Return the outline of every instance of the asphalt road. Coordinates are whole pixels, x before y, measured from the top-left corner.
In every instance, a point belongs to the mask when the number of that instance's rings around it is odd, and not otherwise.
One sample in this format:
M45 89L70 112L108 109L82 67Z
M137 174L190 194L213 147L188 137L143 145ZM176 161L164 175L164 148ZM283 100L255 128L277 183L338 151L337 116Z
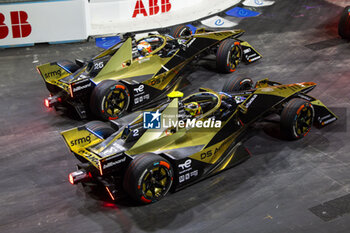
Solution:
M34 47L0 50L0 232L124 232L320 232L347 232L350 227L350 203L346 197L350 192L350 137L349 133L350 85L350 43L337 37L337 21L342 8L331 1L317 0L277 0L275 5L262 10L262 16L242 20L238 26L248 32L242 36L264 55L263 59L251 65L241 65L233 75L249 77L255 81L265 78L284 83L312 81L318 84L311 94L320 99L340 117L338 121L323 129L314 129L301 141L284 141L275 136L275 124L257 126L246 145L253 155L251 159L236 167L178 192L169 195L160 202L145 206L138 206L128 199L112 204L103 192L89 192L80 186L71 186L66 178L75 168L76 159L68 152L59 132L85 123L47 109L43 105L43 100L48 94L43 82L35 70L36 65L65 58L73 59L92 56L99 51L92 42L62 45L38 45ZM217 74L211 63L207 61L193 69L196 71L187 78L192 83L183 90L190 94L201 86L220 90L224 81L232 75ZM321 211L321 215L334 215L327 222L309 209L336 198L337 204Z

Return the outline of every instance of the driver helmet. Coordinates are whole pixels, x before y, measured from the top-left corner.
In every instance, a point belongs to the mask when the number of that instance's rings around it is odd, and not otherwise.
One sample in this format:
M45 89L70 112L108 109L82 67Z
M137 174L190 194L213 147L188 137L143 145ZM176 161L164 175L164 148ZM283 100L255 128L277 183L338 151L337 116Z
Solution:
M141 54L145 56L146 55L152 52L151 44L144 40L140 42L137 46L137 48Z
M189 113L191 116L195 117L199 116L202 112L202 109L200 105L196 102L189 102L191 103L186 103L184 106L185 111Z

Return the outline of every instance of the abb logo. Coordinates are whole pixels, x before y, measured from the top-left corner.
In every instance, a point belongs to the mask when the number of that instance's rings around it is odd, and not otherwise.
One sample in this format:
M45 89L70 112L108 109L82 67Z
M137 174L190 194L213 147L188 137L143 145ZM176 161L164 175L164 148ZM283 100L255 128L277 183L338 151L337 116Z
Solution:
M159 13L160 8L161 8L161 12L164 13L170 11L171 7L171 2L170 4L169 0L161 0L161 4L159 7L158 2L158 0L149 0L149 15L154 15ZM143 14L143 16L148 16L147 12L143 3L142 0L137 0L133 14L132 18L133 17L134 18L139 14Z
M24 11L13 11L11 12L10 13L11 22L12 36L14 38L23 38L29 36L32 30L31 25L27 22L28 16L28 14ZM4 23L5 21L5 17L1 12L0 14L0 39L3 39L7 37L9 33L9 27Z

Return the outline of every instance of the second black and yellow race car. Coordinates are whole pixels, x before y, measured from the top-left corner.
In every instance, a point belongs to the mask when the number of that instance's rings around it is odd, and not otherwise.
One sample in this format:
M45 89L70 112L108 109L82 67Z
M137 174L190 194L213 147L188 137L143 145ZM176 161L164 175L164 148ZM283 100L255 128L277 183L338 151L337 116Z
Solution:
M238 39L245 32L241 30L209 31L200 28L193 35L187 26L178 26L167 34L161 35L150 35L137 41L133 36L126 36L121 42L97 55L88 61L78 60L74 63L69 61L59 61L38 66L37 70L43 78L50 95L44 102L47 107L73 106L81 118L86 118L89 112L103 120L115 119L127 113L159 103L165 99L167 94L180 88L183 77L184 68L192 61L200 58L209 54L215 54L217 67L220 72L233 72L242 60L249 64L261 58L261 56L249 43Z
M222 92L215 92L209 89L203 89L182 99L182 92L173 92L169 94L169 100L165 103L140 115L132 122L115 130L104 122L94 121L83 126L62 132L64 139L70 150L81 162L78 166L78 170L69 174L69 180L72 184L83 183L99 183L103 185L113 200L119 197L123 192L142 203L150 203L158 201L167 194L169 190L176 191L235 165L250 157L250 154L243 145L244 136L252 124L263 119L270 114L276 113L280 115L280 127L284 137L295 140L302 138L310 131L312 125L322 127L338 119L321 101L307 94L317 85L311 82L298 83L285 85L265 79L257 82L253 87L251 79L234 78L225 84Z

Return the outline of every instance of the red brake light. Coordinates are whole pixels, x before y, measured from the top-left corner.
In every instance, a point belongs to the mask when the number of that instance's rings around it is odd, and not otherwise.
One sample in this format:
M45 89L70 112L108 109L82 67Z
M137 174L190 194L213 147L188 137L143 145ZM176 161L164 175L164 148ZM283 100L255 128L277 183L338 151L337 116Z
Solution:
M74 179L71 173L69 175L69 181L72 185L76 184L74 182Z
M44 100L44 104L48 109L50 106L50 104L48 99L46 99Z

